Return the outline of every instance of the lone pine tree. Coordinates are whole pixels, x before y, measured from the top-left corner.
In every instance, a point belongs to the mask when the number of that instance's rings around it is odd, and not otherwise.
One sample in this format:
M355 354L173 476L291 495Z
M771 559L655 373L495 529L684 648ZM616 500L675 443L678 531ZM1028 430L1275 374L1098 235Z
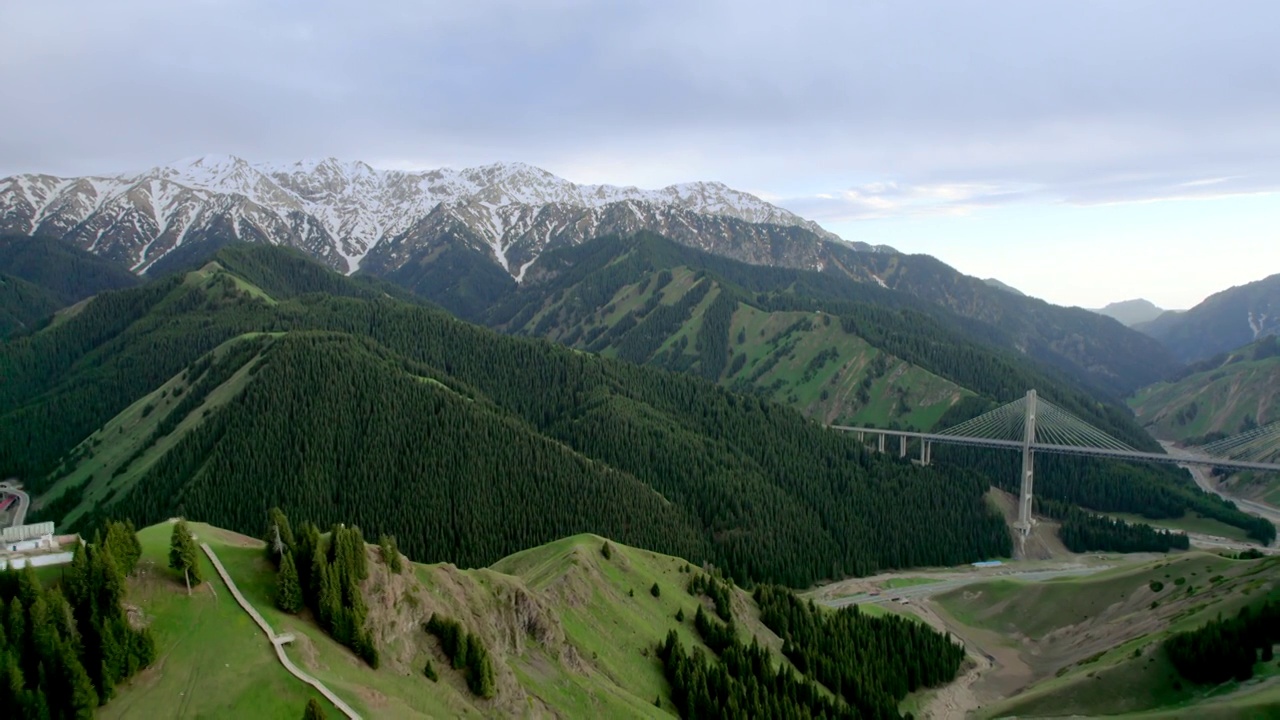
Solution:
M180 519L175 523L171 539L169 557L169 567L183 573L186 584L189 595L192 585L199 585L202 581L198 559L198 552L194 540L185 520Z

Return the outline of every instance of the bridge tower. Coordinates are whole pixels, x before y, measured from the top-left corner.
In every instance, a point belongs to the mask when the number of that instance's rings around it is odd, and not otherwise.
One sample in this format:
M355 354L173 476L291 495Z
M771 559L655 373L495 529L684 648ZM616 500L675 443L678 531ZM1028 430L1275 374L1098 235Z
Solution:
M1015 528L1019 530L1024 537L1029 534L1032 526L1032 510L1034 467L1034 454L1031 446L1035 441L1037 400L1036 391L1032 389L1027 392L1025 405L1024 430L1022 449L1022 467L1019 496L1019 513Z

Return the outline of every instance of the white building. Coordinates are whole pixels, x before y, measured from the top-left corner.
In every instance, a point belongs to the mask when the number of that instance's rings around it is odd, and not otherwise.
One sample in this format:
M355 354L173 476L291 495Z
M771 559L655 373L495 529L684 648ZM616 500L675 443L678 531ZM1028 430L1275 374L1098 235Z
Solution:
M0 569L11 568L18 569L26 565L39 566L62 564L70 562L73 556L71 552L61 552L63 543L58 541L65 538L54 539L54 522L43 522L30 525L13 526L0 531Z

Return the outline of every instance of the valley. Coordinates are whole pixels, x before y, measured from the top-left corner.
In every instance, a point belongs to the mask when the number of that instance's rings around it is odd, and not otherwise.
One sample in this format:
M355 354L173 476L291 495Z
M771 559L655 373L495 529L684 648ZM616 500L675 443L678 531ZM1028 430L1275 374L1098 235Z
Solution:
M0 61L11 106L0 119L0 720L1084 720L1280 720L1280 95L1280 4L1262 2L774 3L145 3L12 2L0 8Z
M95 535L124 517L140 528L141 562L123 581L122 612L155 642L155 659L99 687L102 717L230 715L294 716L317 692L288 668L315 679L361 717L637 717L715 715L722 703L773 708L772 716L991 717L1165 711L1185 706L1223 714L1271 701L1269 667L1238 689L1183 686L1162 649L1168 638L1272 593L1274 517L1197 473L1140 461L1161 448L1143 426L1175 401L1147 386L1136 418L1104 388L1135 388L1164 361L1112 320L1050 310L1031 322L1012 304L1008 320L992 324L923 295L809 270L748 264L642 232L546 249L514 285L491 297L477 285L458 286L450 297L485 305L464 322L395 277L336 273L306 253L264 244L226 243L206 257L164 257L164 277L124 283L74 248L44 255L27 282L49 284L62 263L104 283L86 297L68 288L55 314L16 328L0 344L0 472L22 478L33 521L53 521L102 553ZM1017 454L979 447L934 447L927 464L828 425L917 434L991 422L1030 388L1043 396L1042 442L1090 440L1138 449L1130 462L1036 453L1034 525L1016 532ZM227 583L202 553L191 560L200 577L189 596L166 545L179 516L222 563ZM266 507L312 521L269 553L260 538ZM1148 599L1142 592L1164 568L1187 569L1177 591ZM1222 361L1203 372L1235 372L1272 359L1260 343L1245 362ZM1051 336L1098 326L1100 343L1064 347ZM276 637L270 640L231 596L231 581ZM1138 689L1125 700L1086 691L1128 682ZM66 569L40 568L40 579L63 590ZM28 681L24 703L50 690ZM282 601L288 577L302 597Z

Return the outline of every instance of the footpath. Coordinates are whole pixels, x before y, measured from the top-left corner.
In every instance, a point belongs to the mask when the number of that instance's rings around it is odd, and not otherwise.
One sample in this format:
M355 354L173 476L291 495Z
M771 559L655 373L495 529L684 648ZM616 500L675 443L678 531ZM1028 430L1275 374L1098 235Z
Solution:
M360 715L321 682L294 665L285 652L283 646L295 639L292 634L275 634L263 616L245 599L211 547L206 542L199 545L207 555L225 584L240 605L260 627L269 639L280 661L288 671L298 678L316 689L351 720L361 720Z

